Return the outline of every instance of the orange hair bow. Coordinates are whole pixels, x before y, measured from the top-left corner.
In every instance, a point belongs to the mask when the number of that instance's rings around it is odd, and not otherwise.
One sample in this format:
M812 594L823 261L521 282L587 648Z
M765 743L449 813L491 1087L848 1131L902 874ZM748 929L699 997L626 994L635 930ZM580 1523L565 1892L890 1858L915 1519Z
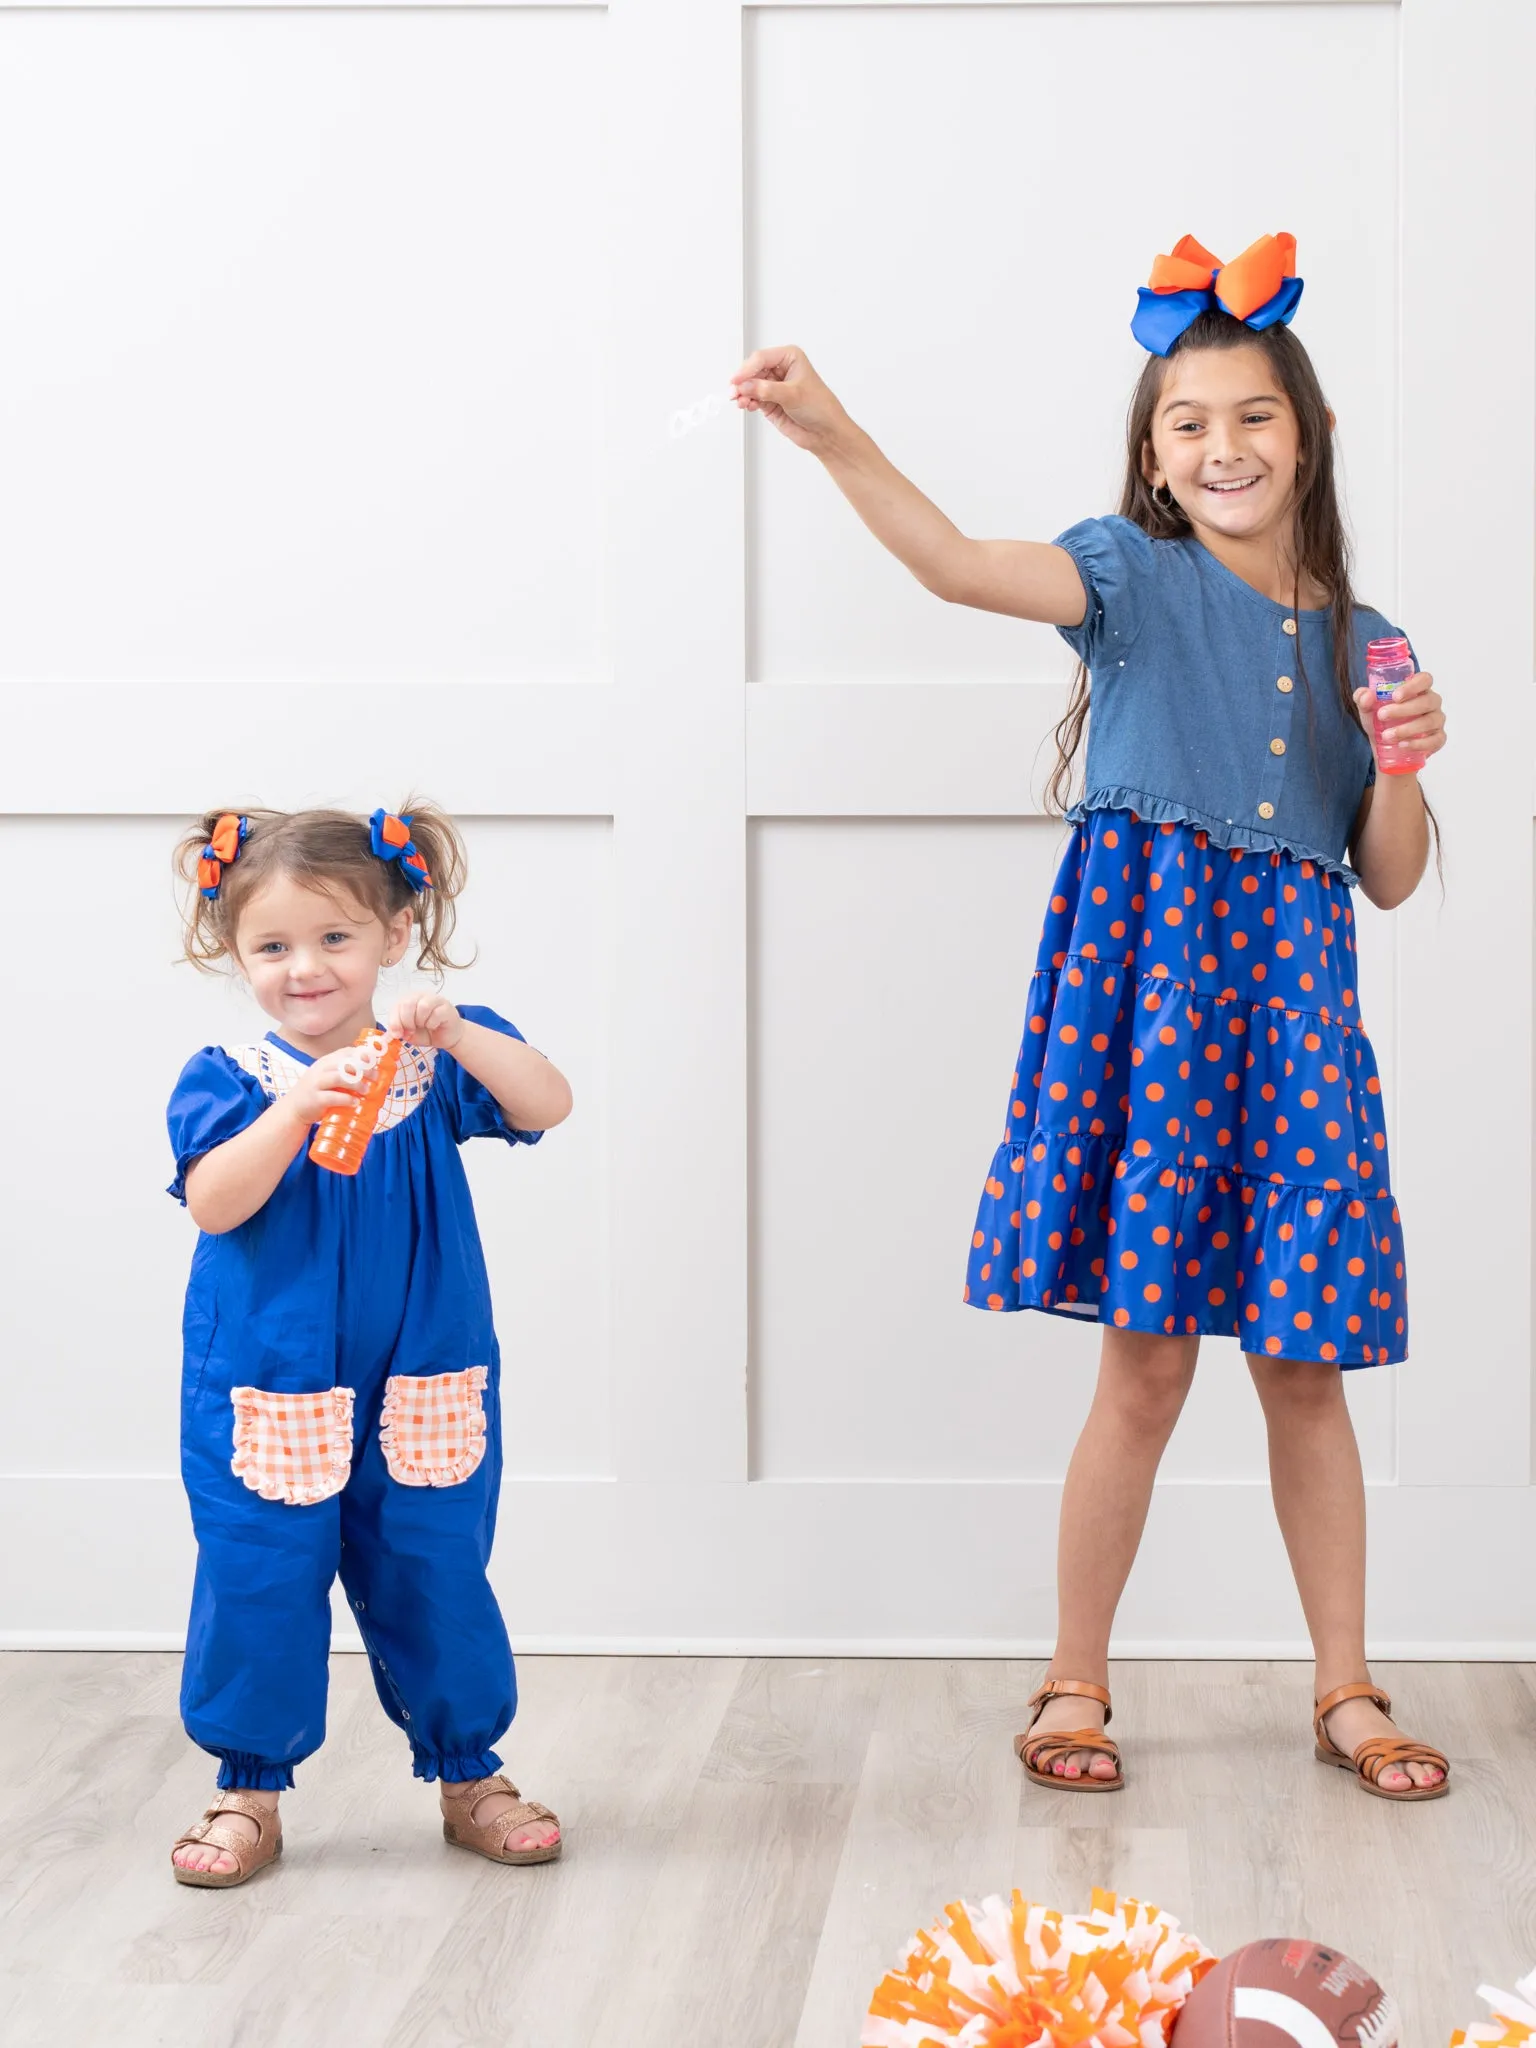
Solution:
M1156 257L1149 284L1138 289L1138 305L1131 324L1133 334L1148 351L1164 357L1200 314L1217 306L1257 331L1292 320L1304 286L1295 273L1296 240L1292 234L1265 235L1226 265L1190 235L1183 236L1171 253Z
M248 819L238 814L223 814L216 822L211 837L198 861L198 885L201 893L208 898L217 898L225 869L234 863L248 834Z

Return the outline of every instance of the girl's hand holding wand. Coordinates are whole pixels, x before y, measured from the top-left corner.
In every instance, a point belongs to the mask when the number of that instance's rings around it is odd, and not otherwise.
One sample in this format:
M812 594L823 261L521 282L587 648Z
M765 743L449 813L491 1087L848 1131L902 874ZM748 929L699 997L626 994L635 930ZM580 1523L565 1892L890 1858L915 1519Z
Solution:
M446 997L433 990L407 992L395 1005L387 1029L394 1037L451 1054L461 1067L488 1089L514 1127L529 1131L548 1129L564 1120L572 1106L571 1090L563 1075L542 1055L522 1041L466 1019Z
M797 345L781 345L750 354L731 379L738 410L759 413L794 445L815 455L873 536L932 594L947 602L1054 625L1076 626L1084 619L1087 598L1072 556L1052 544L970 538L892 464L869 435L854 422Z

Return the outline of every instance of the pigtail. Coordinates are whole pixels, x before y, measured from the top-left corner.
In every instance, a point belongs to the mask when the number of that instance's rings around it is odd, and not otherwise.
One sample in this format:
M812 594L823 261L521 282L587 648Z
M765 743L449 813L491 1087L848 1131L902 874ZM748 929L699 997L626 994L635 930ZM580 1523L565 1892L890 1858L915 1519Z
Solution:
M173 853L173 873L181 886L180 912L184 958L200 971L214 972L220 962L233 958L233 926L229 916L228 893L221 887L218 896L206 896L201 885L204 856L222 820L233 814L228 806L206 812L184 832ZM263 814L245 812L249 831Z
M456 925L456 901L467 881L467 858L461 835L447 814L426 800L409 796L395 815L410 818L410 839L424 860L431 877L431 887L418 891L413 902L418 946L418 965L435 973L472 964L454 960L447 950Z

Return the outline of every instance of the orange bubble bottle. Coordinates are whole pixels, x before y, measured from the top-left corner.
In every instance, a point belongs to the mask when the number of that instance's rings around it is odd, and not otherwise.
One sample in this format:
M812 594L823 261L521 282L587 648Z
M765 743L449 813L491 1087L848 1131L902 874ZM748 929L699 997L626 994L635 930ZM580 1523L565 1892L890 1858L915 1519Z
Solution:
M352 1061L352 1068L358 1079L372 1067L370 1083L354 1104L329 1110L321 1121L309 1149L309 1157L315 1164L344 1175L357 1174L382 1110L392 1091L401 1051L401 1041L371 1027L359 1035L354 1048L363 1056Z

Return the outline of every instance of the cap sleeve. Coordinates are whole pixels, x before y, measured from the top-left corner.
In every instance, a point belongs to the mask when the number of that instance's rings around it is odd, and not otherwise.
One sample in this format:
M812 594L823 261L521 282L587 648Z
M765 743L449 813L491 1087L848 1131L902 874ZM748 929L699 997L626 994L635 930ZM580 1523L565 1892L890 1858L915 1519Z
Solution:
M175 1178L166 1191L185 1205L185 1177L194 1161L252 1125L269 1105L260 1084L219 1046L205 1046L185 1064L167 1107L167 1123L176 1165Z
M491 1091L447 1053L438 1054L433 1087L442 1090L453 1133L457 1143L476 1137L498 1137L510 1144L535 1144L543 1137L543 1131L525 1131L511 1124ZM460 1005L462 1018L525 1043L522 1035L512 1023L487 1007L474 1005Z
M1110 647L1128 647L1139 629L1150 602L1155 571L1154 542L1135 522L1117 516L1084 520L1059 535L1054 544L1070 554L1081 575L1087 600L1086 616L1079 626L1057 628L1064 640L1093 670Z

